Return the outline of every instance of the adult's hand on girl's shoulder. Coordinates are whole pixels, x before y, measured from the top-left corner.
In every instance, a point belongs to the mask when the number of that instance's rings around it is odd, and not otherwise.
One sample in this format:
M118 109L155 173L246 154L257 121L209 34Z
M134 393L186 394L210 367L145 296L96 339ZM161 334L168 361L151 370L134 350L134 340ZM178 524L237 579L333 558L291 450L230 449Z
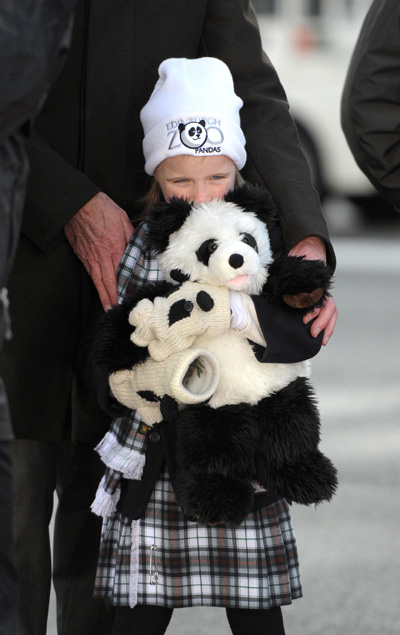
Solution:
M103 192L99 192L82 207L70 220L64 227L64 232L73 250L82 263L94 282L104 309L107 310L118 301L116 273L121 258L133 232L133 227L125 211L121 208Z

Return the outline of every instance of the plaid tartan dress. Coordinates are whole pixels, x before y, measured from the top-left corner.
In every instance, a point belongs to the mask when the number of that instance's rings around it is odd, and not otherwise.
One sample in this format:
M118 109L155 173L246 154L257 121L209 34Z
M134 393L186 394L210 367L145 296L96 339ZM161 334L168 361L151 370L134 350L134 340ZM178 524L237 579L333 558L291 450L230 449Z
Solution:
M140 479L144 467L147 438L140 428L141 419L134 411L132 415L114 419L110 430L96 448L107 467L91 509L103 517L102 534L94 594L98 598L107 598L115 605L124 605L133 607L137 604L157 605L175 608L200 605L239 608L268 609L273 606L289 604L295 599L302 596L296 545L288 505L284 499L250 514L240 526L235 528L223 525L205 526L186 520L176 501L166 468L159 475L144 516L138 520L129 521L116 508L120 493L120 477ZM132 288L162 278L155 256L146 248L144 224L137 228L122 258L118 273L120 302Z

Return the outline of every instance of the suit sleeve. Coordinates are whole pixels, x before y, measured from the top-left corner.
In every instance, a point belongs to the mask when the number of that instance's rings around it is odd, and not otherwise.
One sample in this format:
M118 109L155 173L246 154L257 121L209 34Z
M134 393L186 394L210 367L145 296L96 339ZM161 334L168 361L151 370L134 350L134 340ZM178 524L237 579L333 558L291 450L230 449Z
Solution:
M318 195L312 185L308 166L298 140L296 128L290 113L286 96L275 69L262 49L260 34L255 14L249 0L214 0L209 2L204 29L204 45L203 54L218 57L227 64L233 75L236 91L245 103L241 111L242 127L245 135L248 158L243 173L245 178L268 188L278 204L282 231L287 252L301 240L311 235L319 236L326 244L329 264L335 267L335 255L330 242L328 229L321 208Z
M24 216L22 227L22 233L37 247L42 251L46 251L63 239L63 228L70 218L100 190L84 173L76 169L64 160L62 156L52 149L49 145L38 133L34 132L28 146L28 150L30 162L30 176L27 189L26 202L30 212Z
M400 211L400 132L399 128L400 116L400 6L398 0L375 0L372 5L365 19L351 59L342 95L341 113L342 127L350 148L358 165L378 191Z

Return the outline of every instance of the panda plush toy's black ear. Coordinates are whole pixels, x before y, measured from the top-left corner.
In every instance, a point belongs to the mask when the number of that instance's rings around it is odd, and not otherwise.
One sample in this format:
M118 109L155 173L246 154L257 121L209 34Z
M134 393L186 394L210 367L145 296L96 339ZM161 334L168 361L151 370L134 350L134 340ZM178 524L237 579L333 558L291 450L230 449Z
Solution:
M225 200L235 204L247 211L252 212L269 228L277 219L277 206L269 191L247 183L246 183L232 190L225 196Z
M190 204L185 199L173 197L169 202L161 202L154 205L151 209L146 219L147 227L147 238L149 246L157 253L162 253L168 246L170 235L180 228L190 213L192 208Z

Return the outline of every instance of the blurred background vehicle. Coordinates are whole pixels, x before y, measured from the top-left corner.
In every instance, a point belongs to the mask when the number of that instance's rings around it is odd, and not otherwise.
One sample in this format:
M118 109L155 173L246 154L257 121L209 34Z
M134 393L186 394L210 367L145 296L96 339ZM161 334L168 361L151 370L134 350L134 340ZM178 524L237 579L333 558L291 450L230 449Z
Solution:
M358 167L348 147L340 125L340 101L345 78L352 52L362 23L373 0L252 0L259 21L263 47L277 70L287 95L303 148L308 160L314 184L323 199L333 196L351 201L361 210L364 218L372 220L376 217L376 206L379 205L379 219L396 217L396 212L378 196L368 180Z

